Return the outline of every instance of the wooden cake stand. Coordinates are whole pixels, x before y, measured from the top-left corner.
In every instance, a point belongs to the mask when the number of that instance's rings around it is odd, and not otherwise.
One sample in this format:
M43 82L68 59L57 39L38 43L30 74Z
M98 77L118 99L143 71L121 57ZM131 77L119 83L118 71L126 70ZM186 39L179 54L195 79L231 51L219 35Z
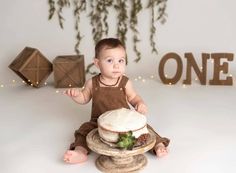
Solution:
M128 150L120 149L108 144L103 142L100 137L97 129L93 129L87 136L86 140L89 148L100 155L96 160L96 165L99 170L103 172L110 173L118 173L133 172L137 172L143 168L147 163L147 159L143 154L154 147L156 141L156 137L154 132L150 129L149 130L151 136L147 142L147 143L143 145L138 147L134 147L132 150Z

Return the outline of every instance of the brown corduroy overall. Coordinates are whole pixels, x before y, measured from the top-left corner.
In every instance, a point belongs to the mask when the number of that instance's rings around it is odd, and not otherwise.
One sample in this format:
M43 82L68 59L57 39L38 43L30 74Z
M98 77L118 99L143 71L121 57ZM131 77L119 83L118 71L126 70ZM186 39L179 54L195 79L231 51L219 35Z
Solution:
M78 130L76 130L74 135L75 137L75 142L70 145L70 150L74 150L76 146L81 146L85 148L89 151L91 151L90 150L87 145L86 141L86 137L89 132L94 129L97 128L97 120L100 115L107 111L108 111L121 108L125 108L130 109L130 108L127 102L127 99L125 91L125 87L128 80L127 76L122 76L122 78L119 83L118 87L100 87L99 80L98 81L99 75L97 75L92 78L92 107L91 120L88 122L83 123ZM162 142L166 147L169 143L169 139L165 138L163 138L156 133L157 142L155 143L157 144ZM148 124L149 128L152 128L149 126Z

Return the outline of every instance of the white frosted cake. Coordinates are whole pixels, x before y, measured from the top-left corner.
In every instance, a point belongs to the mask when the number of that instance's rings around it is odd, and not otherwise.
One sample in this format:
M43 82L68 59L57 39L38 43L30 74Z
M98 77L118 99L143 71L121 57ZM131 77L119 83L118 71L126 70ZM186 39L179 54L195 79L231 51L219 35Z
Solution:
M133 137L134 135L136 139L137 138L143 134L147 134L149 133L147 129L147 121L146 116L139 113L133 110L131 110L124 108L106 112L99 117L98 120L98 130L100 137L106 141L111 142L117 142L119 138L119 134L126 133L132 131Z

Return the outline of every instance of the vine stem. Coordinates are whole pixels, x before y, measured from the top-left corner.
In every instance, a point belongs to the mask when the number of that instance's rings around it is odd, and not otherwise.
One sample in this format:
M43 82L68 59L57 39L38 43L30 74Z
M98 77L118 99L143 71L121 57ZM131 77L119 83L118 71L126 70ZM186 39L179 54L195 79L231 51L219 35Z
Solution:
M130 3L132 4L130 13L128 15L128 10L129 8L127 0L88 0L90 1L83 0L48 0L49 10L48 9L49 14L48 18L50 21L57 12L58 22L59 20L59 26L63 29L65 20L63 16L63 9L66 7L70 7L72 1L74 6L75 25L75 29L77 33L76 36L75 53L80 54L79 47L84 36L80 33L80 21L81 13L86 12L87 1L90 3L91 10L89 13L90 23L92 27L92 31L93 39L95 44L101 39L105 36L109 35L109 25L107 21L109 16L109 8L113 7L117 12L117 31L116 35L120 40L126 48L127 34L129 27L133 33L132 42L133 40L133 49L136 55L135 63L141 61L141 52L138 48L138 42L140 41L138 29L138 15L142 10L142 0L131 0ZM166 13L167 0L149 0L148 3L147 8L151 10L151 17L150 34L149 38L152 51L152 53L158 53L156 46L156 42L155 37L157 29L156 25L158 20L160 23L164 23L166 20ZM86 72L94 74L91 70L93 63L92 63L87 66ZM126 61L128 64L128 59L126 56Z

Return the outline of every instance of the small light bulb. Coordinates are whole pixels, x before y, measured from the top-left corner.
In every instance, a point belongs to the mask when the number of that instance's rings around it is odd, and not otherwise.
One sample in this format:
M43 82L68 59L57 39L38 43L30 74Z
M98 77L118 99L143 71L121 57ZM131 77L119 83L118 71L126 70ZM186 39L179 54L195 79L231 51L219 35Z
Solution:
M196 82L198 79L199 78L195 78Z
M73 85L69 84L69 88L70 87Z
M139 79L136 78L133 80L137 81Z
M30 79L28 79L28 82L30 82Z
M30 85L33 86L32 82Z
M5 85L1 84L1 88L5 87L3 86Z
M233 75L231 74L228 76L233 77Z
M56 93L59 93L59 90L56 90Z
M171 81L169 84L170 85L172 85Z
M143 79L142 78L142 82L145 82L147 80Z
M142 77L140 76L138 76L138 79L142 79Z
M12 82L15 83L16 82L13 78Z
M21 82L25 84L27 82L23 81Z
M45 82L44 85L47 85L47 82Z
M154 75L151 75L150 78L153 79L154 77Z
M167 73L166 75L165 73L165 77L168 77Z

